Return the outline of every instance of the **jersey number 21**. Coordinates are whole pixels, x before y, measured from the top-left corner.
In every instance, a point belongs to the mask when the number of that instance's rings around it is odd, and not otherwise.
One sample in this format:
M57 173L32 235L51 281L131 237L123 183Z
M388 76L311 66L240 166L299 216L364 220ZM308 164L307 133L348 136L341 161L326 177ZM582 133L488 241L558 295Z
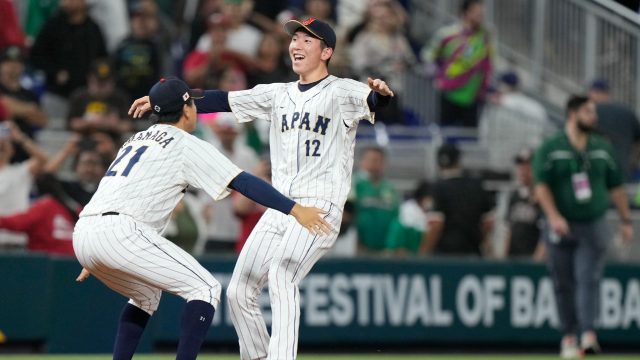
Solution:
M147 150L148 146L141 146L135 150L133 155L130 158L127 165L122 172L121 175L126 177L130 172L134 166L139 160L143 153ZM105 176L115 176L119 174L114 168L130 153L133 148L132 146L127 146L122 154L114 161L106 172Z

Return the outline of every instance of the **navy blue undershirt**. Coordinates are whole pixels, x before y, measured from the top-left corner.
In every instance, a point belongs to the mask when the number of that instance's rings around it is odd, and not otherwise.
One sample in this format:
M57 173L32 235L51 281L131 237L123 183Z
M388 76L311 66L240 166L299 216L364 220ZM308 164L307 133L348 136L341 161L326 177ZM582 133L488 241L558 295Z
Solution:
M229 188L234 189L250 199L262 205L279 211L285 214L289 214L294 206L295 202L284 196L269 184L263 180L243 171L230 182Z
M231 112L228 97L228 92L219 90L206 90L202 99L195 99L198 114L199 113ZM371 111L376 111L376 110L387 106L391 98L390 96L383 96L372 90L367 97L367 103ZM326 77L315 82L304 84L298 83L298 89L302 92L307 91L315 86L325 79Z

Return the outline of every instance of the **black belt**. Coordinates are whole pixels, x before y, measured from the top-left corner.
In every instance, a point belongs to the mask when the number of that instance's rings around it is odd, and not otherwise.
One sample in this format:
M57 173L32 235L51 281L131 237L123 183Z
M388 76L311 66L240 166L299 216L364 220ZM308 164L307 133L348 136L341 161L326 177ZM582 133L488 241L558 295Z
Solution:
M115 215L119 215L119 213L118 212L114 212L110 211L112 212L107 212L100 214L103 216Z

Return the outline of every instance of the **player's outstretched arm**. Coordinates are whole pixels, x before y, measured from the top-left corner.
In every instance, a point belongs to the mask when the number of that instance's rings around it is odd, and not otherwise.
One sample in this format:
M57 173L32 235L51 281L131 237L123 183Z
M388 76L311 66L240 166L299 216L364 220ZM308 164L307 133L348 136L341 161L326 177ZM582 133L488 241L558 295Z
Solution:
M326 213L324 210L313 207L305 207L284 196L265 181L245 172L242 172L232 180L228 186L254 201L262 205L293 216L299 223L313 234L330 234L332 230L331 225L323 219L322 215Z

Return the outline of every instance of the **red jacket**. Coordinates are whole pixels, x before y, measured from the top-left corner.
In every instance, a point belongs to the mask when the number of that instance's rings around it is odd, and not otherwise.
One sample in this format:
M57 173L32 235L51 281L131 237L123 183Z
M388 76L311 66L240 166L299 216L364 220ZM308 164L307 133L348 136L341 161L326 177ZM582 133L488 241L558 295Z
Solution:
M46 196L36 201L26 212L16 214L9 216L0 217L0 228L12 231L26 233L28 237L28 241L27 248L32 251L44 252L49 254L68 255L75 256L72 244L72 237L75 220L69 212L62 204L52 197Z

